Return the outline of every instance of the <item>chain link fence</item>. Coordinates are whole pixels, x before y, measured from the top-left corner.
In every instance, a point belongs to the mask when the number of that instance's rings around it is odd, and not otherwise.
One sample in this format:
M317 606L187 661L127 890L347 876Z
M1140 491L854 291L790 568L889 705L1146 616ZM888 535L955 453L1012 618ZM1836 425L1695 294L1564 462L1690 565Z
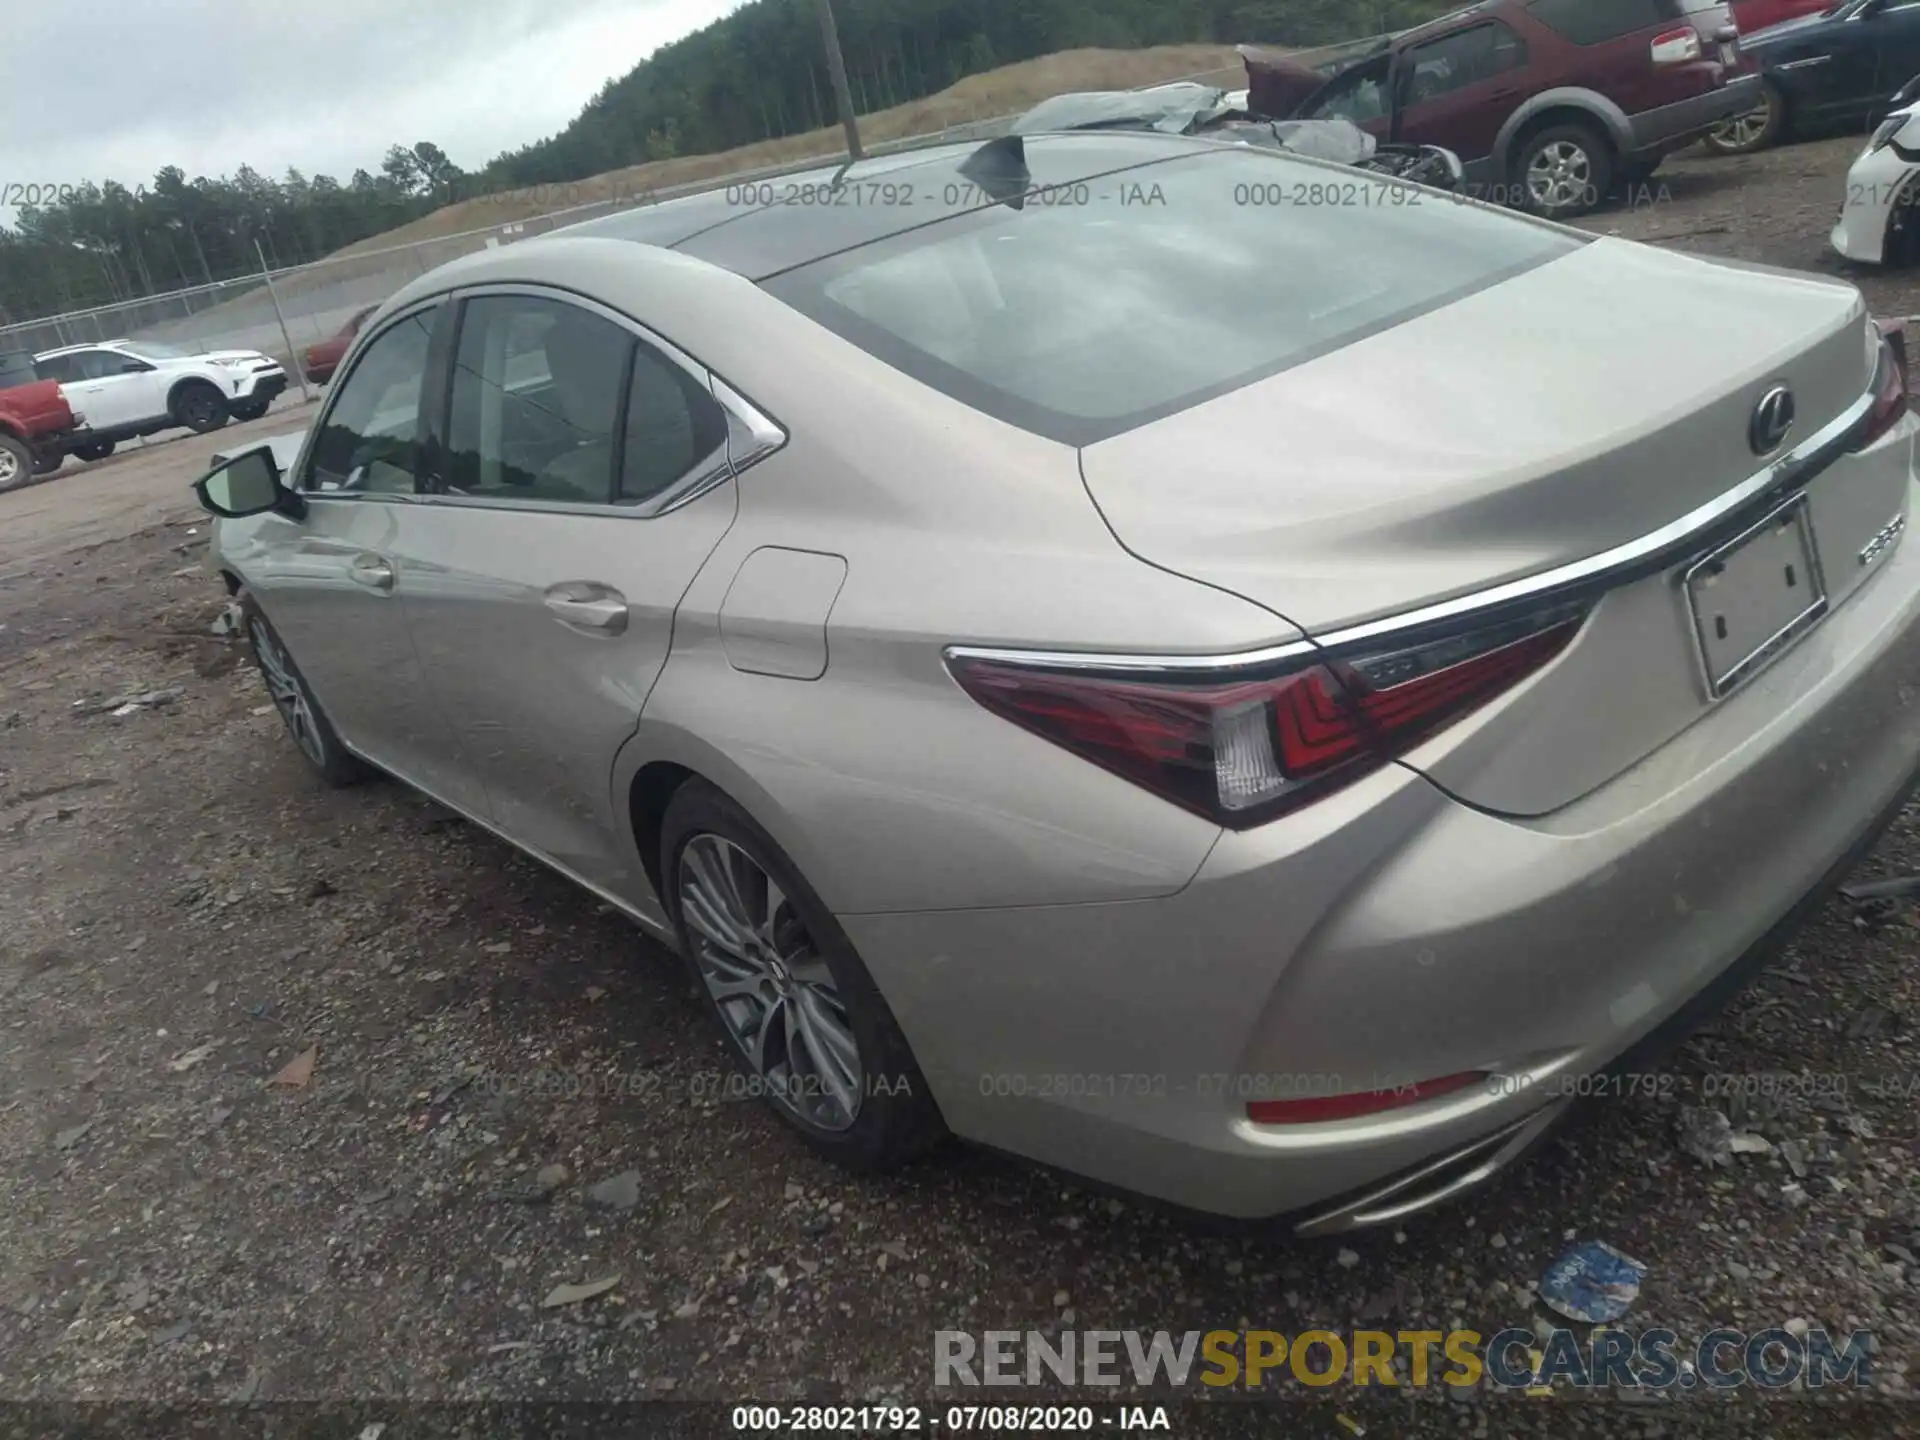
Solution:
M302 373L295 363L310 345L333 336L357 313L386 299L406 283L449 260L486 248L510 243L656 198L648 196L586 205L419 242L335 256L309 264L276 269L264 265L257 273L215 283L66 313L0 328L0 352L40 353L57 347L120 339L137 339L195 353L227 349L256 349L281 361L294 379Z
M123 339L161 343L193 354L226 349L253 349L278 359L288 369L291 398L299 398L303 354L309 346L337 334L359 311L381 302L411 280L456 257L518 241L621 210L740 183L767 179L845 161L844 150L762 168L741 170L677 186L649 189L415 243L337 255L313 263L276 269L263 261L257 274L0 327L0 352L40 353L57 347ZM988 139L1005 132L1017 115L1001 113L927 133L864 145L868 155L882 155L929 144ZM1228 85L1231 71L1181 77Z

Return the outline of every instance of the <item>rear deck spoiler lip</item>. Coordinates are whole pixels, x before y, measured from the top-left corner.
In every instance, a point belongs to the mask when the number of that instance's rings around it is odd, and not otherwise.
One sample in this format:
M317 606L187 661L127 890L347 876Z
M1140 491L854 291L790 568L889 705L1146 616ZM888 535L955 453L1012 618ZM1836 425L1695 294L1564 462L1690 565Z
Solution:
M1873 409L1872 389L1790 453L1684 515L1647 534L1590 557L1434 604L1315 636L1301 627L1303 639L1253 650L1210 654L1135 654L1088 652L1049 652L956 645L945 648L946 658L1120 675L1160 672L1194 678L1253 678L1388 643L1417 644L1432 631L1456 631L1464 621L1494 623L1518 611L1589 597L1662 571L1740 531L1760 511L1768 509L1806 485L1840 458Z

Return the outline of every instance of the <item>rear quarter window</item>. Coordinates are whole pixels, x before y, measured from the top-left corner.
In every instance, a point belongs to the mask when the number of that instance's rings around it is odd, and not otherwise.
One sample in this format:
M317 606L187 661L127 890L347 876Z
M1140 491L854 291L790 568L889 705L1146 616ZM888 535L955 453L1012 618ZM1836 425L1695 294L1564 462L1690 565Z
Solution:
M1586 242L1554 228L1357 171L1213 142L1195 142L1192 151L1170 162L1136 167L1049 195L1030 195L1022 209L993 205L805 266L764 282L769 292L887 363L989 415L1071 445L1088 445L1316 358L1571 252Z
M1687 7L1678 0L1533 0L1528 12L1537 20L1575 44L1588 45L1606 42L1647 29L1670 24L1683 17Z

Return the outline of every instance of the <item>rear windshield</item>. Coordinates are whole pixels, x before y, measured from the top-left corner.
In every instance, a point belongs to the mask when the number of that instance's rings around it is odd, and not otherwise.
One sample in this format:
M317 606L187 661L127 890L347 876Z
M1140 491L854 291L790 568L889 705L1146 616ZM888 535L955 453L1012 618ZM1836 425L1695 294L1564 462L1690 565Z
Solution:
M896 368L990 415L1072 445L1090 444L1324 355L1570 252L1585 241L1513 216L1348 169L1315 165L1267 152L1196 142L1195 153L1027 198L1023 209L993 205L796 269L764 283L778 297Z

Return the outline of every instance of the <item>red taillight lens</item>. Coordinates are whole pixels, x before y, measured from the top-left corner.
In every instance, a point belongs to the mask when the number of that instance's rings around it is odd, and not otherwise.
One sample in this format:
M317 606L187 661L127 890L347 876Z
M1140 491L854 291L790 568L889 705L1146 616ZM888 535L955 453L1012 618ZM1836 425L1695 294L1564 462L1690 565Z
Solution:
M1880 356L1875 376L1874 396L1870 412L1852 446L1857 451L1871 446L1892 430L1910 410L1904 336L1896 332L1882 334Z
M1270 678L1212 681L1158 672L1147 678L1072 671L1008 658L951 657L950 666L958 682L984 707L1178 804L1234 829L1261 823L1350 783L1543 666L1570 641L1585 615L1584 606L1562 608L1405 647L1302 665Z
M1249 1120L1262 1124L1303 1124L1357 1118L1458 1091L1487 1079L1487 1072L1472 1071L1386 1088L1324 1096L1252 1101L1246 1107Z
M1654 64L1672 64L1696 61L1702 58L1703 46L1700 35L1695 28L1688 26L1666 32L1656 37L1651 43L1651 57Z

